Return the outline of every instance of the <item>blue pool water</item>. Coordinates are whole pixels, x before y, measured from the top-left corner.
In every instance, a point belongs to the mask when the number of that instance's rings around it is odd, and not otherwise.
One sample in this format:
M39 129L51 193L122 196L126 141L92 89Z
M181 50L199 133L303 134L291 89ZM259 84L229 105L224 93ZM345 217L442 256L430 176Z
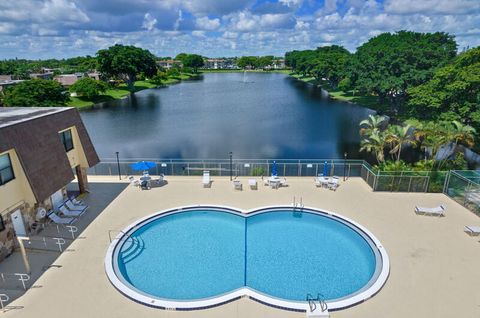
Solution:
M363 288L372 278L376 266L375 255L365 239L345 224L328 217L308 212L296 213L286 210L271 211L254 215L247 218L232 213L201 209L172 214L157 219L134 231L121 247L118 256L118 268L126 282L143 293L164 299L193 300L217 296L246 286L273 297L297 301L305 300L306 295L320 293L328 300L338 299L352 294Z

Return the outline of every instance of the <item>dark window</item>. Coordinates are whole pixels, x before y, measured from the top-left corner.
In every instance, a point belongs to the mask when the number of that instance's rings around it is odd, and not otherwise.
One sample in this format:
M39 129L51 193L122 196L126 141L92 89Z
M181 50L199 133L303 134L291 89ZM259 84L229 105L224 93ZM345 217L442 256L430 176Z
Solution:
M66 151L67 152L73 149L73 143L71 130L67 130L65 131L60 133L60 137Z
M14 179L15 178L10 158L9 154L5 154L0 156L0 185L2 185Z

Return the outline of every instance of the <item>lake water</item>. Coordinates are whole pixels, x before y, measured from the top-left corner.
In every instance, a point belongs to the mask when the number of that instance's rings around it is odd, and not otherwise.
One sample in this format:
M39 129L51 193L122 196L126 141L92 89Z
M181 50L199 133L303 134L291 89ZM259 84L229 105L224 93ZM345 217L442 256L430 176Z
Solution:
M348 158L363 158L363 154L359 154L359 122L367 117L372 111L357 105L331 100L319 89L294 79L284 74L270 73L209 73L203 75L200 79L162 88L141 91L126 99L113 101L80 113L100 158L113 158L117 150L122 158L180 158L223 159L228 158L228 153L232 150L234 158L248 159L252 158L317 159L343 158L343 153L348 152Z

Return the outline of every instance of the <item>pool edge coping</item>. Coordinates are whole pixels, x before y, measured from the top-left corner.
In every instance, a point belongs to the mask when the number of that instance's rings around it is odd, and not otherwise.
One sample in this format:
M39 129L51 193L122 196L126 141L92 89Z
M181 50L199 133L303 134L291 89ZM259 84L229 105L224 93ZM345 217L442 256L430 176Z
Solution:
M171 310L197 310L211 308L246 297L269 306L286 310L306 312L310 310L307 301L289 301L273 297L259 292L248 287L242 287L218 296L196 300L178 301L156 298L150 295L140 293L124 283L117 275L113 260L116 255L116 247L127 234L147 221L187 210L203 208L211 208L219 210L227 210L231 213L247 218L252 215L263 213L269 210L286 208L291 209L296 207L289 205L279 205L267 206L246 210L223 205L200 204L173 208L156 212L141 218L124 228L109 244L105 258L105 271L110 282L119 292L136 302L152 307ZM390 272L390 263L388 255L385 249L378 239L367 229L351 219L331 211L307 206L296 209L304 209L317 214L334 217L340 221L354 226L353 231L361 231L375 246L380 257L382 266L374 282L364 290L360 289L359 293L350 297L326 302L330 311L336 311L348 308L368 300L379 292L383 287L388 279Z

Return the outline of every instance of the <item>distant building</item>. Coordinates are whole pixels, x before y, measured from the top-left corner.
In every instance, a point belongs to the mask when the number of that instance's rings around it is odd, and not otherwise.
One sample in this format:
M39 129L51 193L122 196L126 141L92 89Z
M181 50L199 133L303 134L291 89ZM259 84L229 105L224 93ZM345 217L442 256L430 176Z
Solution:
M285 59L276 59L273 61L273 65L272 65L274 69L284 69L286 67L285 63Z
M236 60L232 58L219 58L215 59L205 59L204 62L204 68L207 69L237 69Z
M100 78L101 74L97 72L90 72L92 73L87 73L87 76L91 78L96 80L100 80Z
M25 80L1 80L0 78L0 92L4 90L6 87L15 85L24 81Z
M33 79L40 79L49 80L53 78L53 72L48 72L44 73L32 73L28 76Z
M12 79L12 75L0 75L0 81L11 81Z
M65 107L7 107L0 109L0 260L11 254L14 248L15 236L29 236L37 233L42 229L41 224L47 221L43 211L55 210L67 199L66 186L75 178L74 171L77 177L80 193L88 190L87 169L97 164L99 159L79 114L75 108Z
M170 69L175 65L179 66L180 68L184 66L183 65L181 61L177 60L159 60L158 62L157 60L157 65L165 69Z
M73 74L65 74L59 75L54 78L55 81L59 82L62 86L67 87L71 86L72 85L80 79L84 77L84 74L82 73L77 73Z

